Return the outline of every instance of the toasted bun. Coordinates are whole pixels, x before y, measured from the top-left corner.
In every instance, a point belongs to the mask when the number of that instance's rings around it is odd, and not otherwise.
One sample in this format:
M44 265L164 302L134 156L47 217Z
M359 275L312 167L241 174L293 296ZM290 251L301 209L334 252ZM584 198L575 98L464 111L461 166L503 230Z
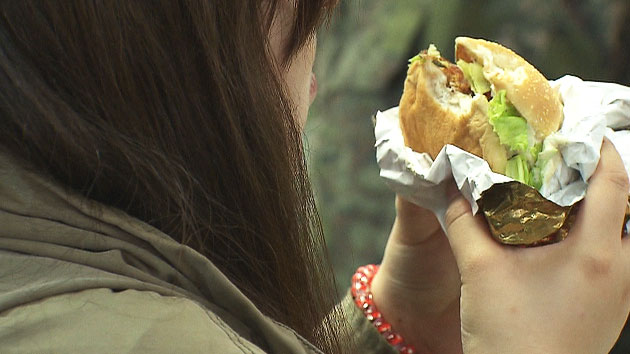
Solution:
M488 122L487 113L488 101L484 95L471 96L449 87L445 73L430 60L417 60L410 65L400 103L400 122L405 144L416 151L428 153L434 159L445 144L449 144L457 146L486 160L494 172L504 173L508 157L508 153ZM456 41L456 58L470 62L475 61L483 66L483 74L494 87L495 91L506 90L506 96L523 116L534 131L537 139L542 140L549 134L558 130L562 122L562 105L558 93L554 91L541 73L519 56L507 48L484 40L459 37Z
M486 79L494 86L496 91L506 90L506 97L516 108L527 121L530 126L536 133L536 137L541 140L550 134L558 130L562 123L563 118L562 105L559 94L551 88L546 78L535 68L525 60L511 50L498 44L481 39L476 39L465 37L458 37L455 41L456 60L462 59L468 62L472 59L483 66L483 72Z
M400 123L405 143L409 147L415 151L428 153L434 159L445 144L454 145L485 159L493 170L499 172L504 171L507 160L507 153L487 120L487 100L485 96L474 97L446 88L446 76L434 65L429 61L416 61L409 67L400 104Z

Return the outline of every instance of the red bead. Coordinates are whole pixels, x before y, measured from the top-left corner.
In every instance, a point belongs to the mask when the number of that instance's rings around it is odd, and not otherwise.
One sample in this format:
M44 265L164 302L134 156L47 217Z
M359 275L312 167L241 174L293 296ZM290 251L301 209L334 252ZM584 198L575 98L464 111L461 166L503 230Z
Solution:
M403 342L403 339L399 334L395 333L390 333L386 338L389 343L394 346L395 346Z
M378 328L382 325L387 323L381 318L377 318L371 323L377 328Z
M372 270L368 268L364 269L362 273L369 279L371 280L372 279L374 274L373 270Z
M402 354L414 354L416 353L414 348L410 345L407 345L400 348L399 353Z
M360 273L355 273L357 274L353 275L352 283L356 286L357 284L365 286L369 285L368 284L369 280L364 274Z
M394 334L390 331L385 331L380 334L387 340L387 338L391 336L392 335ZM388 342L389 344L389 341Z
M372 274L375 274L378 270L379 267L373 264L371 264L366 266L367 270Z
M381 313L377 310L373 304L371 304L371 305L364 309L364 313L367 319L371 322L373 322L377 319L381 319L382 317Z
M388 323L384 323L377 327L377 329L379 332L380 333L388 332L389 330L391 333L391 325Z
M371 293L367 293L369 294L358 295L357 297L358 301L361 303L361 307L364 309L367 309L367 307L373 304L372 295Z
M354 288L353 288L351 289L352 297L355 298L355 299L360 296L366 297L368 296L370 292L369 289L365 289L361 288L358 289Z
M374 310L372 313L368 314L366 314L367 319L371 322L373 322L375 319L382 318L382 316L380 312Z
M369 305L365 307L364 306L363 311L364 315L368 315L367 314L372 312L373 311L373 307L370 305Z
M359 290L369 290L369 288L367 284L358 281L353 283L352 289Z

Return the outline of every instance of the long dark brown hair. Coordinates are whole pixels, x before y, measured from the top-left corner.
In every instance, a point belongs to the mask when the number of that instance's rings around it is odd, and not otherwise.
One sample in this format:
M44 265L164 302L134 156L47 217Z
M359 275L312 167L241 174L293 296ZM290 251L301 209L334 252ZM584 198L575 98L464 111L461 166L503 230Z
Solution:
M4 0L0 2L0 143L4 150L27 161L62 184L93 199L118 208L154 226L210 258L266 314L290 326L326 351L339 352L335 330L314 330L334 305L335 291L326 257L323 238L306 171L299 128L292 114L293 109L274 64L267 41L270 22L283 0L250 1L238 0L170 0L148 1L118 0L104 1L70 0L56 1ZM335 5L335 0L293 0L296 9L292 36L287 46L287 60L303 46Z

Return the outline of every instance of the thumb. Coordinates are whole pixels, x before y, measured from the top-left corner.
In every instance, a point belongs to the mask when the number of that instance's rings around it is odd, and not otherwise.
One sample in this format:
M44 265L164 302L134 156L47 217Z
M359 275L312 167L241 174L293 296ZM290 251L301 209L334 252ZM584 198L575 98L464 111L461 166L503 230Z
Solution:
M476 268L488 259L489 255L502 247L492 239L485 220L481 215L473 216L469 202L461 196L453 200L449 206L445 214L445 223L448 239L457 262L459 269L462 274L471 268Z

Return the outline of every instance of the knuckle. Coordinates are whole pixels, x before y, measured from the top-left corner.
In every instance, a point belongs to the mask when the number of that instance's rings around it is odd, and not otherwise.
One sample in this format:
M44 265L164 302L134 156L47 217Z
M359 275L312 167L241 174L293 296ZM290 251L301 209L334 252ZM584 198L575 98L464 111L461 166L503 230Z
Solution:
M454 224L463 216L470 211L470 207L467 201L463 198L455 199L447 209L445 213L445 223L448 229Z

